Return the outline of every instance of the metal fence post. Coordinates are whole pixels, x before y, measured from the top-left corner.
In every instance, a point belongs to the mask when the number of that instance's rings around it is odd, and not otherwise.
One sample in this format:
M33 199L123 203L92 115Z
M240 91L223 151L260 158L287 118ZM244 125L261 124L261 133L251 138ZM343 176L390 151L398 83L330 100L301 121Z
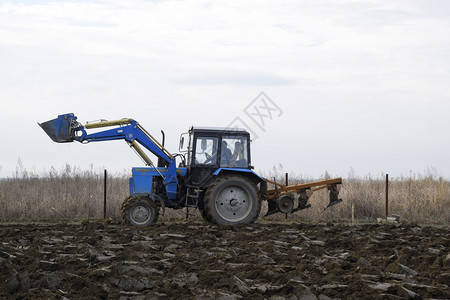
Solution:
M107 189L107 171L105 168L104 173L104 190L103 213L103 218L106 219L106 205Z
M288 173L286 173L285 176L285 185L288 186ZM287 212L285 215L285 219L288 219L288 215Z
M387 219L388 216L388 195L389 183L388 174L386 174L386 198L385 213Z

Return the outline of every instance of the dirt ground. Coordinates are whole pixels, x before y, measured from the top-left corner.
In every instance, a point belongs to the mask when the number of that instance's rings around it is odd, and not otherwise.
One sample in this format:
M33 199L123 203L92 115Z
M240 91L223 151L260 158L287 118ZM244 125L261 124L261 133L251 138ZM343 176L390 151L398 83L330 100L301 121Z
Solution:
M160 223L143 229L120 224L114 221L97 221L78 224L0 225L0 298L15 298L30 299L37 298L66 299L106 298L111 299L357 299L450 299L450 280L449 227L425 227L412 224L375 224L354 226L333 224L275 223L257 223L250 225L231 227L220 227L199 222Z

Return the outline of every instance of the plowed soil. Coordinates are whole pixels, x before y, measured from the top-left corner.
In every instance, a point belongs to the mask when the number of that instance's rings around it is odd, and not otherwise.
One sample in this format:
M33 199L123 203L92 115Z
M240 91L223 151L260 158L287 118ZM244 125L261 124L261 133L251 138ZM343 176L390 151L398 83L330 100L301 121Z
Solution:
M412 224L377 224L352 226L348 225L326 224L321 225L297 223L285 224L260 223L233 227L221 227L197 222L159 223L147 228L136 228L111 221L76 224L0 225L0 298L79 299L97 298L120 299L357 299L450 299L450 280L449 227L424 227Z

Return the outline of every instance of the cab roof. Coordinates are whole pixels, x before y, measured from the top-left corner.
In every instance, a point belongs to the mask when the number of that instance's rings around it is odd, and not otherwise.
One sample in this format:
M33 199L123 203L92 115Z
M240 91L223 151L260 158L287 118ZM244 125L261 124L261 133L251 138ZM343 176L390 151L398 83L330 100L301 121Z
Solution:
M223 133L238 134L236 133L243 134L250 134L243 128L221 127L204 127L198 126L200 127L192 127L192 130L195 132L214 133L219 133L219 132Z

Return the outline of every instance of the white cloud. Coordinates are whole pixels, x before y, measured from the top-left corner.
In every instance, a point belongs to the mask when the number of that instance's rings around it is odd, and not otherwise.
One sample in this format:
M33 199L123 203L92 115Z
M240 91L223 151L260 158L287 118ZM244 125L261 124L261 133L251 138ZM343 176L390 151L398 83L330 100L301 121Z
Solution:
M449 3L444 1L311 1L44 1L0 2L0 117L10 121L20 117L33 121L18 127L5 138L34 130L35 122L73 110L83 120L129 116L167 130L173 139L169 144L175 151L178 134L191 124L225 126L262 90L278 101L286 112L256 144L260 168L266 169L279 162L302 169L302 158L322 154L326 159L317 158L319 166L308 164L308 173L321 174L325 165L342 172L352 166L364 173L396 168L397 173L422 170L431 165L443 170L450 169L448 127L450 79ZM274 154L273 142L284 145L287 152L296 148L300 159ZM390 156L385 144L391 145L392 153L414 153L411 159L403 164ZM2 147L0 151L11 163L0 162L4 170L15 163L17 153ZM373 164L368 154L380 153L387 163ZM346 159L336 161L330 154L331 141L335 152ZM44 149L50 141L39 138L34 141ZM337 131L342 138L327 138L330 130ZM431 158L426 149L433 146L437 149ZM82 151L98 151L104 146L96 146ZM18 140L17 145L26 150L26 142ZM29 152L24 149L21 155L24 163ZM306 136L309 141L305 146L300 138ZM110 157L105 157L103 164L109 164ZM91 156L81 159L91 163Z

